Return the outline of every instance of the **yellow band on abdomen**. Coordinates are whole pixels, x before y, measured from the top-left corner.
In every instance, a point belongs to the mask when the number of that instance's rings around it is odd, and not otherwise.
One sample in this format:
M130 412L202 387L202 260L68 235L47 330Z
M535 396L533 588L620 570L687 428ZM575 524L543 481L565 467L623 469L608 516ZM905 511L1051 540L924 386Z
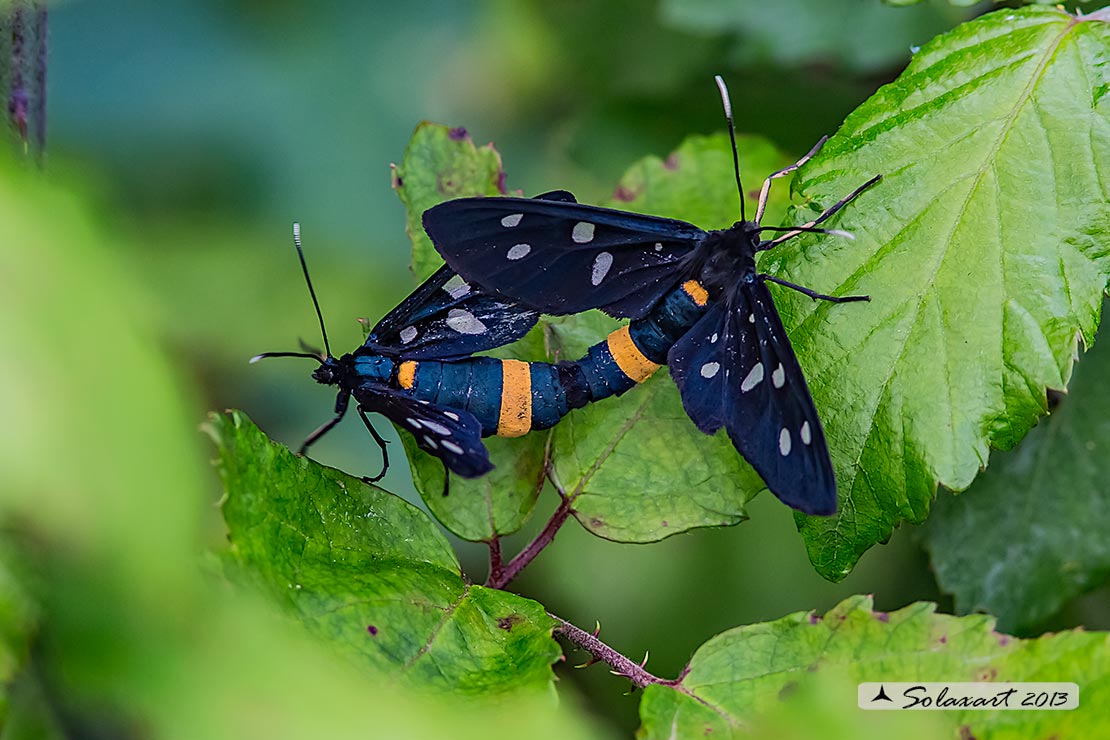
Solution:
M708 301L708 292L698 281L691 279L682 284L683 289L698 306L705 306Z
M621 371L628 377L637 383L643 382L658 370L660 365L650 361L635 345L630 337L628 324L608 335L607 342L609 350Z
M397 381L401 388L407 389L412 389L415 383L415 376L417 365L417 361L405 361L398 367L397 376Z
M530 368L527 362L516 360L502 360L503 382L497 436L506 437L519 437L529 432L531 428L532 405Z

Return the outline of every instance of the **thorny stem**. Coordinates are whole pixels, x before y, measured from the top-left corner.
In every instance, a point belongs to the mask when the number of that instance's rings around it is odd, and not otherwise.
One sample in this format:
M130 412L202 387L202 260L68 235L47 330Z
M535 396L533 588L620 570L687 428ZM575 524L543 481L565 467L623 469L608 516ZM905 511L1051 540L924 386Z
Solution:
M678 685L686 675L687 669L676 679L671 680L659 678L646 670L643 665L635 662L604 643L594 634L589 633L563 619L549 613L549 615L558 622L555 632L564 636L569 642L590 654L595 661L604 662L612 668L614 673L627 679L635 686L641 689L653 684L657 684L674 687Z

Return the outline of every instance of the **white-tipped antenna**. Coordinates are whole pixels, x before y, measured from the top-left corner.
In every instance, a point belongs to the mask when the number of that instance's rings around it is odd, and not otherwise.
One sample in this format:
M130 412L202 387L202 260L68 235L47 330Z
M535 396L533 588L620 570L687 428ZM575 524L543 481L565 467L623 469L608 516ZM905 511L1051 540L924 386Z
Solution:
M744 192L742 187L734 122L731 103L727 87L721 75L716 75L714 79L719 90L728 126L733 158L735 176L740 202L741 221L746 221Z
M295 247L297 252L302 269L318 319L327 356L332 357L330 346L320 306L311 281L301 244L300 224L294 221L292 229Z

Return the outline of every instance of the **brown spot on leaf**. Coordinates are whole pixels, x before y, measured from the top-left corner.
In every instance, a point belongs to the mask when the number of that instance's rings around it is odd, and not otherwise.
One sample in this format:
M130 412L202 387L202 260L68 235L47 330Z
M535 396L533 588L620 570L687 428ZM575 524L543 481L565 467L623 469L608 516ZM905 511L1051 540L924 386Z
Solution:
M947 635L942 635L939 637L939 641L942 645L947 643Z
M506 173L503 169L498 174L497 183L497 187L498 191L502 194L506 194Z
M885 623L889 623L889 614L885 612L875 612L875 618L879 621Z
M661 522L661 526L665 528L669 526L667 520L662 520Z
M456 141L460 141L467 138L467 130L463 127L457 127L449 130L449 139Z
M372 636L377 636L379 631L376 626L371 624L367 628L368 633Z
M665 169L672 170L677 170L681 164L677 153L672 153L664 160L663 165Z
M498 627L506 631L511 631L514 626L524 620L523 616L517 613L513 613L505 617L499 618L497 622Z
M976 680L983 682L994 681L998 674L997 669L993 668L986 669L978 674Z
M798 683L795 681L789 681L782 687L778 693L778 698L781 700L787 699L797 691L798 687Z
M595 517L591 517L590 522L591 527L602 527L606 524L601 518Z
M975 736L968 725L961 725L959 729L959 736L960 740L976 740Z
M811 613L808 618L811 625L815 625L819 624L823 619L815 613Z

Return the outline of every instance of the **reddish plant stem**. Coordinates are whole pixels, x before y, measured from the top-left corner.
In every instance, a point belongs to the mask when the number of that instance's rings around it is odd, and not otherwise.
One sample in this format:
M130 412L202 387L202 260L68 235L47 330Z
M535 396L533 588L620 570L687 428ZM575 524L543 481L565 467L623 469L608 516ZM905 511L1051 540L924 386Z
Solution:
M541 532L500 571L499 577L495 579L492 573L486 585L492 588L502 589L516 577L546 546L552 542L556 534L570 514L570 506L568 501L564 498Z
M487 544L490 552L490 557L489 572L485 586L491 586L491 584L498 581L503 577L504 567L502 557L501 538L495 535Z
M597 661L605 663L611 667L614 673L627 679L635 686L642 689L649 685L656 684L675 686L681 681L681 677L675 680L662 679L648 672L643 665L635 662L604 643L594 635L554 615L548 614L559 623L554 632L564 636L569 642L588 653Z

